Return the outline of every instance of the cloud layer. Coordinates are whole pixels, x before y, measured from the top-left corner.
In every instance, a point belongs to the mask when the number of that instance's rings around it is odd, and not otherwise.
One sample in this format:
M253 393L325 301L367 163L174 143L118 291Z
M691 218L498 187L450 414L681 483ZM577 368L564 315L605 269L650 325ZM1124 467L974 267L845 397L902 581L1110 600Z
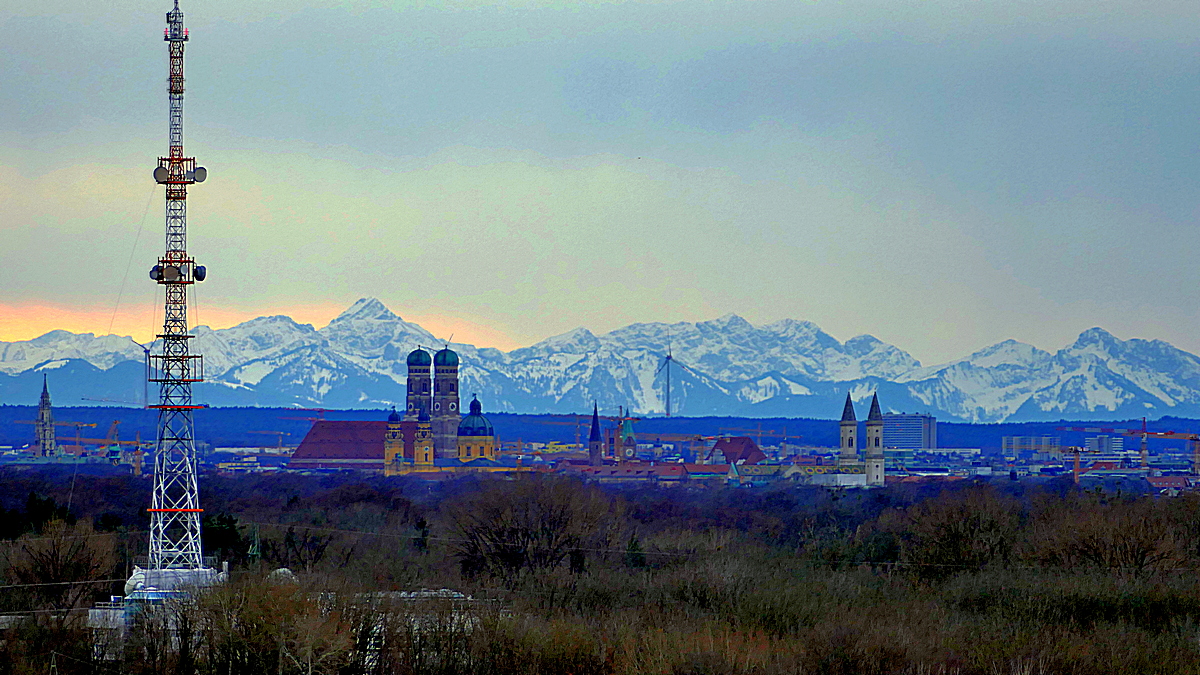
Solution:
M724 3L416 3L301 2L275 6L184 2L193 39L188 48L188 149L210 168L210 180L191 192L192 249L213 271L199 291L202 305L238 316L342 305L375 294L405 315L454 317L496 331L496 343L523 344L582 324L600 332L637 320L697 320L736 311L759 323L785 317L811 319L842 337L865 332L908 346L925 362L950 359L979 344L1011 337L1042 345L1060 344L1091 324L1200 349L1195 329L1200 306L1187 281L1196 262L1186 246L1197 214L1197 17L1185 3ZM161 193L154 193L148 172L165 145L165 48L159 39L164 8L129 2L103 8L64 3L0 10L0 36L10 57L0 67L0 105L0 295L2 332L37 320L36 306L109 316L117 296L153 317L154 289L143 274L161 247Z

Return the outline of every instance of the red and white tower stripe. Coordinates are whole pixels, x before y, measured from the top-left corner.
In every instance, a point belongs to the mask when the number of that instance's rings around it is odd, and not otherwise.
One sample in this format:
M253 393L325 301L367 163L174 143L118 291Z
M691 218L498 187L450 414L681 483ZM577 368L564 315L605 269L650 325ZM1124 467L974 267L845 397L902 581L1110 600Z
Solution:
M206 179L206 169L196 166L194 158L183 156L184 47L189 38L177 1L166 17L167 27L163 35L169 49L169 156L160 158L154 173L155 180L166 187L166 251L151 271L150 277L165 289L164 329L158 336L160 352L150 355L150 381L159 384L159 404L148 406L159 411L152 505L147 586L163 588L175 585L173 581L205 567L201 547L201 512L197 481L193 411L201 406L193 404L192 385L203 380L202 356L190 352L187 300L188 286L205 278L205 267L197 266L187 251L186 222L187 186Z

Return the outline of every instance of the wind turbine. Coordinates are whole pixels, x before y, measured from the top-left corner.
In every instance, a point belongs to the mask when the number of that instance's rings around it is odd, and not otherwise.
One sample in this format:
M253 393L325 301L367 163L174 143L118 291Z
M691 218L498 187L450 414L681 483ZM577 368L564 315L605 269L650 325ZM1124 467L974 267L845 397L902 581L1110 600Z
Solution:
M671 343L669 338L668 343L668 351L662 362L657 369L655 373L656 376L665 369L666 370L665 411L667 417L671 417L671 365L673 361L673 356L671 350Z
M676 366L697 375L695 371L684 364L674 359L672 351L672 340L669 332L668 334L668 347L667 354L663 357L663 361L656 370L655 374L656 376L661 372L666 371L665 408L665 413L667 417L671 417L671 371L672 365Z

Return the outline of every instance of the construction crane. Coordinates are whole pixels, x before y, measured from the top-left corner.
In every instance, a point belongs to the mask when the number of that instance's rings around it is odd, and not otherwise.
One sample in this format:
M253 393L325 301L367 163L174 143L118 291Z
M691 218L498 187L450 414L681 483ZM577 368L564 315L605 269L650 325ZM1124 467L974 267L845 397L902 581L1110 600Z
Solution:
M1167 440L1185 440L1189 442L1191 448L1192 462L1192 470L1194 475L1200 475L1200 434L1192 433L1182 433L1170 431L1172 432L1145 432L1145 435L1150 437Z
M621 435L627 422L632 435L632 423L640 421L642 418L633 417L627 414L624 406L618 406L619 413L617 417L607 416L599 416L599 419L603 420L616 422L616 425L605 430L604 435L604 447L611 450L611 457L614 459L623 459L627 460L634 459L634 457L620 457Z
M1099 427L1056 427L1057 431L1070 431L1091 433L1120 434L1125 436L1140 437L1140 465L1142 469L1149 469L1147 437L1161 437L1162 433L1170 434L1174 432L1151 432L1147 430L1147 419L1143 416L1141 429L1130 429Z
M77 438L76 441L82 443L95 444L99 446L118 446L123 445L145 447L143 448L152 447L152 444L138 440L129 441L115 440L108 438L104 439L96 438Z
M81 429L91 427L91 428L98 427L96 423L61 422L60 422L52 422L52 426L71 427L75 428L75 446L81 446L81 441L86 440L81 438ZM38 421L22 420L16 422L22 424L38 424Z
M104 443L111 446L129 445L144 446L148 447L152 444L142 442L140 436L140 431L135 436L135 441L121 441L119 438L119 428L121 421L118 419L113 421L110 427Z
M728 428L718 428L718 433L724 435L729 435L725 432L755 434L757 444L762 447L762 437L781 438L781 443L787 443L788 435L785 427L782 431L768 430L763 430L761 423L754 429L726 427Z
M79 399L83 401L102 402L108 402L134 406L142 406L143 404L128 401L104 398L98 398L82 397Z
M302 411L309 411L318 413L317 417L280 417L280 419L298 420L317 421L324 421L324 414L330 411L330 409L318 408L312 408L294 407L289 410Z
M706 443L707 441L718 440L721 436L706 436L698 434L676 434L665 433L661 434L646 434L646 440L652 440L657 443L667 442L677 444L682 443L686 443L691 450L697 443L702 444Z
M254 434L277 435L278 437L278 442L277 449L280 450L283 448L282 443L283 436L291 436L290 432L270 431L249 431L248 433Z
M575 439L575 447L581 448L582 429L584 425L590 421L590 417L583 415L569 415L563 417L567 419L534 420L530 420L529 423L541 425L558 426L570 426L574 427Z
M140 439L133 441L121 441L118 437L119 420L114 420L110 428L106 438L85 438L81 436L81 428L95 428L99 424L93 423L55 422L53 426L61 426L74 427L76 431L75 440L76 446L80 446L84 443L103 445L135 445L139 446L146 445ZM35 422L22 420L16 422L22 424L31 424Z

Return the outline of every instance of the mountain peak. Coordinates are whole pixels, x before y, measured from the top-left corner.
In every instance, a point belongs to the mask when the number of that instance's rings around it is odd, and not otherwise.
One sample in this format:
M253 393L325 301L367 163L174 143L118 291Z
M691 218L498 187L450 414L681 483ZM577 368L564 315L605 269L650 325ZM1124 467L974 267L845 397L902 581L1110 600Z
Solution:
M805 336L809 337L824 334L818 325L810 321L786 318L763 326L762 329L771 333L782 336L793 338L799 336Z
M336 323L351 320L378 320L391 321L401 319L388 309L382 302L375 298L361 298L330 323Z
M1081 333L1072 347L1079 348L1092 346L1103 347L1109 347L1120 343L1122 341L1104 329L1099 327L1093 327Z
M754 329L753 325L745 319L734 313L730 313L716 319L698 324L696 325L706 325L714 328L723 330L734 329L742 330L747 329Z
M546 349L566 350L575 353L584 353L596 350L600 347L600 342L591 331L583 327L579 327L565 333L551 337L539 342L536 346Z

